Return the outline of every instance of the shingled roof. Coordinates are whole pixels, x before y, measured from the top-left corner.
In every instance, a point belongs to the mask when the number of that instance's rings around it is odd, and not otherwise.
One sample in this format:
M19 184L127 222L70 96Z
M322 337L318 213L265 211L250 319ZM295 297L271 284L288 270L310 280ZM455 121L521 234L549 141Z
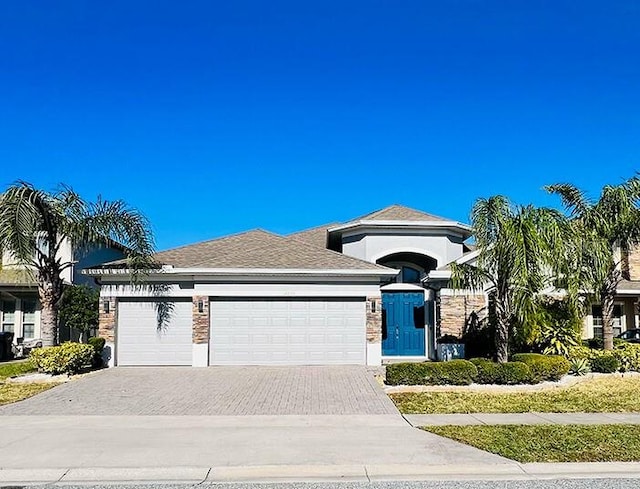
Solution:
M325 248L327 247L327 241L328 229L339 224L340 223L332 223L320 226L293 233L287 236L307 243Z
M387 268L345 255L290 237L284 237L259 229L235 235L185 246L157 253L155 257L160 263L178 268L253 269L348 270L390 271Z
M449 219L424 212L404 206L396 204L379 210L352 220L355 221L375 221L377 220L384 221L451 221Z

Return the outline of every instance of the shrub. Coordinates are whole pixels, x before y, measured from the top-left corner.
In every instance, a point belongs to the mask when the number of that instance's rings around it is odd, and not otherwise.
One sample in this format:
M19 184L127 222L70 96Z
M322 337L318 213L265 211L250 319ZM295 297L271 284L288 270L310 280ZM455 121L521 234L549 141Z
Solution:
M590 360L591 367L594 372L605 373L611 373L615 372L620 368L620 364L617 358L610 353L607 353L596 356Z
M85 366L91 364L95 351L93 346L86 344L67 342L59 346L35 349L31 351L30 357L37 367L39 371L56 375L65 373L70 374L77 373Z
M93 337L88 339L88 343L94 348L94 352L92 360L92 368L103 368L103 363L102 353L104 349L105 343L105 338Z
M454 360L446 362L403 363L391 364L386 366L386 379L388 384L393 385L468 385L474 382L478 373L477 369L474 364L465 360Z
M476 382L480 384L492 384L509 385L529 383L531 379L531 370L527 365L521 362L515 362L499 363L483 358L475 358L470 360L476 367L478 371Z
M619 368L622 372L635 371L640 371L640 344L637 344L625 342L620 342L614 349L612 353L619 363Z
M101 354L104 348L105 344L105 338L93 337L88 339L88 344L89 344L93 347L95 352Z
M516 362L523 362L530 368L531 374L531 381L534 383L545 381L557 381L569 372L570 364L568 360L562 356L538 354L534 353L522 353L513 355L512 360Z
M590 364L589 360L585 358L577 358L570 361L570 368L569 373L576 376L583 376L591 371Z

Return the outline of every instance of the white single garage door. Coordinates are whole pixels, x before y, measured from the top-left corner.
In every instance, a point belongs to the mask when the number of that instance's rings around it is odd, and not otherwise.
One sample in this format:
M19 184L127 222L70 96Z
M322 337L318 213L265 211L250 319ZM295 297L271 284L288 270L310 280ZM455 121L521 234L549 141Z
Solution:
M157 312L154 302L135 302L118 302L118 325L116 333L116 360L118 365L125 366L146 365L192 365L192 302L173 302L173 309L167 324L159 332L157 325Z
M299 365L366 364L366 317L364 300L345 301L328 299L280 300L261 299L257 300L215 300L210 303L211 328L210 341L210 365Z

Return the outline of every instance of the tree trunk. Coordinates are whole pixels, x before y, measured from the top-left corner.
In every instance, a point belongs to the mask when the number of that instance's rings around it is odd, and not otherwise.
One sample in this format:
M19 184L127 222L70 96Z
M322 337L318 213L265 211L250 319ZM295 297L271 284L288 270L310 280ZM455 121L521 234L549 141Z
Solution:
M50 300L44 299L41 296L41 312L40 317L42 342L44 347L55 345L57 341L58 319L58 312L54 302Z
M497 316L495 336L496 354L496 360L500 363L504 363L508 361L509 328L509 322L502 315L498 314Z
M609 274L605 283L601 290L600 297L601 301L603 325L603 331L604 349L609 351L613 350L613 330L615 295L619 281L618 274L620 273L615 270Z
M40 317L42 342L44 347L56 345L58 340L58 318L60 301L63 291L63 283L57 270L43 272L41 269L39 279L39 295L41 307L41 313Z

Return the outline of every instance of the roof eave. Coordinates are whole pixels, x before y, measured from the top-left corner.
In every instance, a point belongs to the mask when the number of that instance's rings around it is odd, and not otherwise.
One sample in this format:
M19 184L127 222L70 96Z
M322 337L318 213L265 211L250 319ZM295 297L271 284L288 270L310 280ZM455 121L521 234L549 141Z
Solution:
M176 276L180 275L201 276L272 276L276 275L281 276L291 275L318 276L372 276L387 277L396 276L399 272L398 270L381 268L377 269L285 269L263 268L181 268L163 267L163 269L151 273L156 276L163 275L169 275ZM128 275L131 271L127 269L85 269L82 273L92 276L119 275Z
M427 220L423 221L405 220L359 220L328 228L328 233L338 232L342 232L363 227L396 228L413 228L436 229L453 229L457 230L468 237L472 235L472 230L470 226L456 221L445 221Z

